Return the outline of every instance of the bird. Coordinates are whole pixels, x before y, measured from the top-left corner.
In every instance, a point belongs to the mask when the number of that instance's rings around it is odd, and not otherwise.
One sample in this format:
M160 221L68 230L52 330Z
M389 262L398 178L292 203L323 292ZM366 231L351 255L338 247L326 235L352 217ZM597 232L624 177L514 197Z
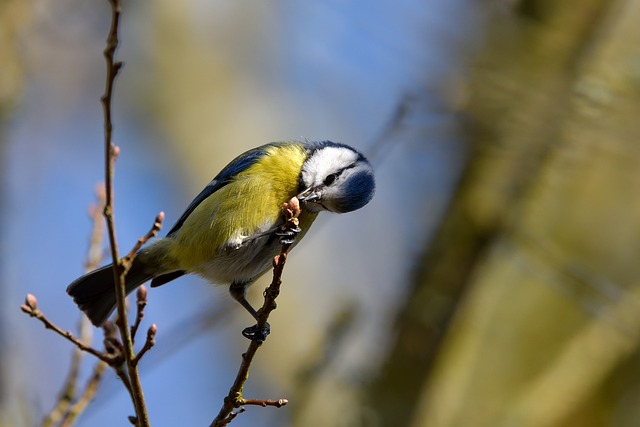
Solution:
M283 243L290 243L292 248L302 239L320 212L348 213L361 208L369 203L375 193L375 181L372 166L362 153L349 145L337 142L304 140L268 143L240 154L219 172L193 200L164 238L154 239L138 251L125 278L125 288L127 295L150 279L152 288L163 285L186 274L195 274L216 285L228 285L231 296L247 310L257 322L258 314L246 298L247 288L272 267L272 259L280 252ZM65 290L96 327L102 326L116 307L116 297L112 265L107 265L77 278ZM299 228L283 233L284 217L280 207L294 197L300 202ZM255 325L242 330L244 336L255 341L263 341L269 333L268 325L261 330Z

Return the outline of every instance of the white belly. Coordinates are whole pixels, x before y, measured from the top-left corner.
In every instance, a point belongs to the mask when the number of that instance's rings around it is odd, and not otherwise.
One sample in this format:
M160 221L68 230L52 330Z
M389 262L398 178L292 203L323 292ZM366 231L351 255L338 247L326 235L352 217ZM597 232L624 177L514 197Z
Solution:
M252 282L271 268L273 259L280 251L282 246L277 238L272 238L270 243L268 235L244 242L238 247L234 249L230 248L220 251L214 259L197 267L193 272L216 284L229 284L233 282L242 283L247 283Z

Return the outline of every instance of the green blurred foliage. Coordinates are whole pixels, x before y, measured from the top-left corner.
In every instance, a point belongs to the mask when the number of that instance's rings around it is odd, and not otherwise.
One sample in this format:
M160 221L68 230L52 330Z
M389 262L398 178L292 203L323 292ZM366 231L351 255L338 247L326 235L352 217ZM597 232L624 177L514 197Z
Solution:
M431 246L427 249L407 303L396 321L398 338L370 392L381 425L446 426L629 426L637 424L640 390L631 378L639 378L638 330L640 326L640 265L636 260L640 242L640 202L636 194L640 185L640 79L640 6L639 2L591 1L513 1L511 11L503 9L492 18L485 49L478 57L468 87L468 102L463 110L470 120L468 138L474 150L451 206Z

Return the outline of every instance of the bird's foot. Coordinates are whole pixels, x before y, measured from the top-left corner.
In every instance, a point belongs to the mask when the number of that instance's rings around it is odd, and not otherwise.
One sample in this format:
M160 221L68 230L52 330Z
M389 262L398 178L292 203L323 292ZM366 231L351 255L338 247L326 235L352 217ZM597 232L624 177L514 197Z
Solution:
M243 336L247 338L260 344L265 341L270 332L270 326L268 323L263 327L258 327L257 324L250 327L245 328L242 332Z
M284 245L285 244L293 244L297 236L302 230L300 227L296 226L295 228L286 228L284 227L274 233L280 238L280 243Z

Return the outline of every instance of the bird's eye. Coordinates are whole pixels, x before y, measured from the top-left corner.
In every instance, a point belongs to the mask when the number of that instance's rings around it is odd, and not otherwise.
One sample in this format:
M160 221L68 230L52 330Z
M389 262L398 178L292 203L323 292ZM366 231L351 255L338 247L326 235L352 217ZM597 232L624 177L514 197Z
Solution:
M337 178L337 174L331 174L327 176L324 181L324 185L329 186L333 183L334 183Z

